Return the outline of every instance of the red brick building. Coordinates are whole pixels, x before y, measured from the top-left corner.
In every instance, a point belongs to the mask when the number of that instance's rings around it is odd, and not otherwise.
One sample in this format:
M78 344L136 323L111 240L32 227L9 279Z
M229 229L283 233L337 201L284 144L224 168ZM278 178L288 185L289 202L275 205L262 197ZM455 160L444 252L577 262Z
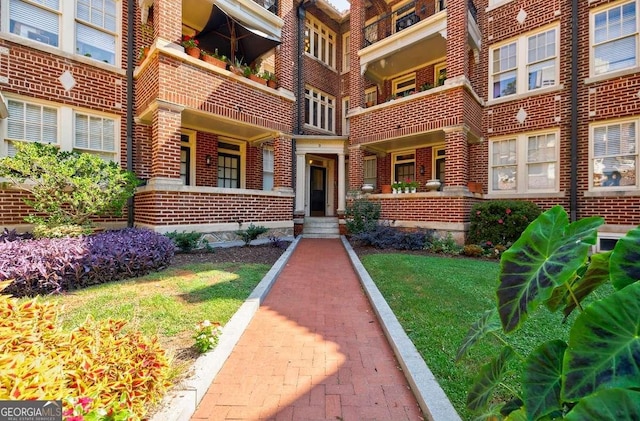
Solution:
M133 224L161 231L199 231L215 241L252 222L282 233L291 233L310 216L338 217L344 213L348 193L372 184L370 199L382 202L383 217L396 226L434 228L463 240L471 206L478 201L504 198L534 201L544 208L561 203L577 218L601 214L607 221L601 232L602 247L640 222L640 185L637 152L640 109L638 1L512 0L352 0L349 12L340 12L325 0L181 0L7 0L3 2L0 41L0 86L6 111L2 112L0 156L12 153L12 142L39 141L99 154L135 171L145 182L136 195L129 221L100 221L105 224ZM273 88L188 54L180 41L186 36L198 40L202 50L226 56L234 67L244 64L276 74L279 83ZM27 211L20 193L6 186L0 191L0 226L26 228L21 221ZM387 186L406 180L419 182L417 193L386 194Z

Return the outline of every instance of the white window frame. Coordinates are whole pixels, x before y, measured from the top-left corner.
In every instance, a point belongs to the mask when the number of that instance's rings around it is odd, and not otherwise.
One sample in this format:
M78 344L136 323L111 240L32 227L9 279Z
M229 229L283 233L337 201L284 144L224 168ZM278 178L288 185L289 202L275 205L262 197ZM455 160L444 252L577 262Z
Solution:
M346 32L342 37L342 55L343 59L342 66L342 73L347 73L350 69L350 32Z
M15 34L10 32L10 4L11 0L0 0L0 7L3 11L1 21L2 31L10 36L12 41L55 54L62 52L85 58L101 65L120 67L122 59L121 55L122 45L122 0L115 0L116 12L115 20L116 26L115 31L102 31L115 36L114 57L114 64L105 63L98 58L84 56L76 47L76 30L78 20L76 18L76 1L60 0L59 5L59 9L55 11L49 8L44 7L32 0L18 0L58 15L58 45L54 46L37 40L33 37L27 37L27 32ZM96 29L96 26L89 23L89 26ZM32 29L39 30L39 28L32 27ZM85 21L79 21L86 25Z
M489 193L498 195L519 194L534 194L557 193L559 189L559 179L560 163L559 159L560 139L560 131L557 129L539 131L522 133L490 139L489 144L488 167ZM554 155L553 159L529 162L528 149L529 139L536 136L555 135ZM528 188L529 165L549 163L554 164L553 179L553 188L542 189ZM511 166L515 167L516 189L494 189L493 178L493 173L498 167ZM493 160L494 147L497 143L512 140L515 142L515 162L495 164Z
M637 0L627 0L607 4L597 8L590 10L589 22L590 28L589 35L590 57L590 76L595 77L629 69L638 68L640 61L640 49L638 9L639 5ZM613 39L608 39L596 45L596 26L595 22L596 16L610 11L616 8L621 8L625 5L635 3L635 29L633 33L624 36L620 36ZM633 65L616 69L597 72L595 51L598 46L605 46L619 40L631 37L635 38L635 62ZM608 47L609 51L616 47Z
M488 91L489 100L502 100L507 98L514 99L523 94L531 94L543 90L544 88L555 87L559 85L559 35L560 29L558 24L552 24L531 32L526 33L519 36L494 45L490 47L489 52ZM528 56L528 46L529 40L542 34L555 30L555 54L537 62L529 63ZM548 61L553 61L553 80L551 83L542 81L540 86L529 89L529 68L537 63L543 63ZM493 57L496 50L507 48L513 44L515 47L515 66L499 70L494 70L494 62ZM499 75L511 72L515 72L516 83L514 92L505 95L494 96L494 81Z
M415 92L416 90L416 76L415 72L393 79L392 82L392 94L398 97L412 91ZM406 86L399 90L399 85L410 81L414 82Z
M78 117L86 117L89 130L87 141L90 141L89 136L91 131L92 119L100 119L102 124L106 121L110 121L113 125L114 137L113 141L115 142L115 132L119 130L120 128L116 126L116 122L111 118L106 117L84 112L74 111L73 116L73 120L74 128L77 126ZM90 144L85 147L78 146L76 142L78 132L74 129L73 148L80 152L95 154L104 158L105 160L105 156L115 156L117 150L117 146L114 142L114 149L110 150L102 148L92 148ZM104 136L101 136L101 141L104 142Z
M638 161L638 148L640 144L640 117L635 118L629 118L605 121L601 122L593 123L589 125L589 191L598 192L606 192L630 190L637 191L640 185L638 172L640 165ZM595 170L595 159L614 159L615 156L621 157L628 156L635 156L635 185L602 186L595 186L594 176ZM629 123L635 123L635 128L634 132L635 138L635 145L633 145L633 149L628 151L628 153L621 150L618 154L610 154L609 157L600 158L596 158L594 150L595 133L596 129L606 127L628 124ZM622 150L622 139L620 139L620 147ZM614 170L622 172L619 167ZM604 171L608 170L605 167Z
M325 64L332 69L336 70L336 33L312 15L307 12L305 23L305 44L308 44L308 52L305 45L305 54L318 60ZM316 34L320 45L316 48L314 35Z
M118 9L119 0L111 0L114 4L114 8L113 23L115 27L112 29L107 28L105 22L108 15L106 11L101 14L98 13L92 14L94 9L92 6L94 2L100 3L105 0L82 0L89 3L88 7L90 20L82 19L78 16L78 7L79 0L75 0L75 23L74 27L75 31L74 38L76 45L76 51L77 53L108 64L115 65L117 61L118 51L118 33L120 25L118 21L120 16ZM100 51L98 46L86 43L90 50L80 50L80 43L78 33L80 26L84 27L84 30L105 36L109 38L113 37L114 44L112 53L103 49L102 51L113 54L113 63L109 63L105 57L95 56L91 55L91 52L95 53ZM96 16L102 19L103 23L99 24L95 22ZM90 39L98 40L97 37L88 35Z
M350 131L350 123L348 118L347 117L350 105L350 98L349 96L342 98L342 135L344 136L349 135Z
M377 185L377 155L372 155L370 156L365 156L363 159L363 174L364 184L371 184L375 189ZM373 171L371 174L371 170Z
M14 101L57 109L57 145L61 151L71 151L73 150L84 151L75 147L75 117L76 113L92 117L96 117L113 120L114 124L114 143L115 151L107 153L113 156L113 162L120 163L121 156L121 116L110 114L78 107L73 107L66 105L38 99L5 93L5 97L7 101ZM0 156L4 157L8 155L8 142L24 142L27 140L19 139L10 139L8 136L8 129L9 119L2 119L0 122L0 132L3 140L0 144ZM90 153L93 151L86 151Z
M263 190L269 191L273 190L274 184L274 164L275 160L274 149L272 146L265 146L262 148L263 160ZM271 189L265 189L265 175L270 175L271 179ZM270 156L270 160L265 160L265 153Z
M240 160L240 174L239 172L240 180L240 185L238 188L242 189L246 188L246 142L240 141L232 138L222 137L218 137L218 147L217 151L219 156L219 152L232 155L239 156ZM220 143L225 143L239 146L239 150L232 150L219 147ZM218 162L216 158L216 171L216 183L218 179Z
M324 92L307 85L305 88L305 116L308 116L309 121L305 122L305 126L335 134L336 126L335 114L336 98ZM322 104L327 109L325 122L328 126L330 119L331 123L331 127L323 127L321 123L322 119ZM316 109L318 125L314 124L310 107L312 103L316 104ZM315 93L317 96L313 97Z

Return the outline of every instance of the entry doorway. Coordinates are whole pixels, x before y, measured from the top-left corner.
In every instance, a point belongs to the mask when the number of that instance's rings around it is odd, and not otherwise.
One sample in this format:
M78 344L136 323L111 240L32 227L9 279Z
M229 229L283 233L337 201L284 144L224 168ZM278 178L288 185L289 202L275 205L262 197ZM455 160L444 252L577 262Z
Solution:
M310 166L310 216L326 216L326 168L322 167Z

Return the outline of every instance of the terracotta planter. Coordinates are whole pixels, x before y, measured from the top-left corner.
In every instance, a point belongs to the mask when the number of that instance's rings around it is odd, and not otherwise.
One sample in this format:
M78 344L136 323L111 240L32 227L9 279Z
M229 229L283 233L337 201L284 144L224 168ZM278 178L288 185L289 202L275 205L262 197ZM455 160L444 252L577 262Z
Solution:
M226 69L226 62L223 61L210 55L207 55L203 54L202 57L203 61L214 65L219 68Z
M381 193L386 194L392 193L392 189L391 185L382 185L381 188Z
M187 47L186 49L185 47L185 52L190 56L197 58L201 57L200 56L201 51L200 48L196 47Z
M267 80L264 79L256 75L252 74L248 77L252 80L261 84L266 85L267 85Z
M230 66L229 69L231 72L238 76L244 76L243 70L239 68L232 66Z
M267 83L268 87L275 89L277 88L277 82L273 80L268 80Z
M471 193L482 193L482 184L477 182L469 182L468 184L468 188Z
M148 56L150 49L151 48L147 46L142 48L139 59L139 63L142 63Z

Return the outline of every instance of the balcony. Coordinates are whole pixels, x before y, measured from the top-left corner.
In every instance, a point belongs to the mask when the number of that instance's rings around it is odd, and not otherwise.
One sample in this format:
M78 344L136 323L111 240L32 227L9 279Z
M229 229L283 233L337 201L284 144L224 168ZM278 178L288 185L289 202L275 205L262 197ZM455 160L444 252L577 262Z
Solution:
M446 60L447 8L447 0L436 0L430 8L436 12L429 13L424 5L417 11L415 1L381 17L364 28L364 47L358 52L361 64L361 72L369 79L377 83L381 83L392 76L401 74L413 68L420 67L425 63ZM480 51L481 34L477 22L477 10L471 0L468 3L468 42L475 50Z

